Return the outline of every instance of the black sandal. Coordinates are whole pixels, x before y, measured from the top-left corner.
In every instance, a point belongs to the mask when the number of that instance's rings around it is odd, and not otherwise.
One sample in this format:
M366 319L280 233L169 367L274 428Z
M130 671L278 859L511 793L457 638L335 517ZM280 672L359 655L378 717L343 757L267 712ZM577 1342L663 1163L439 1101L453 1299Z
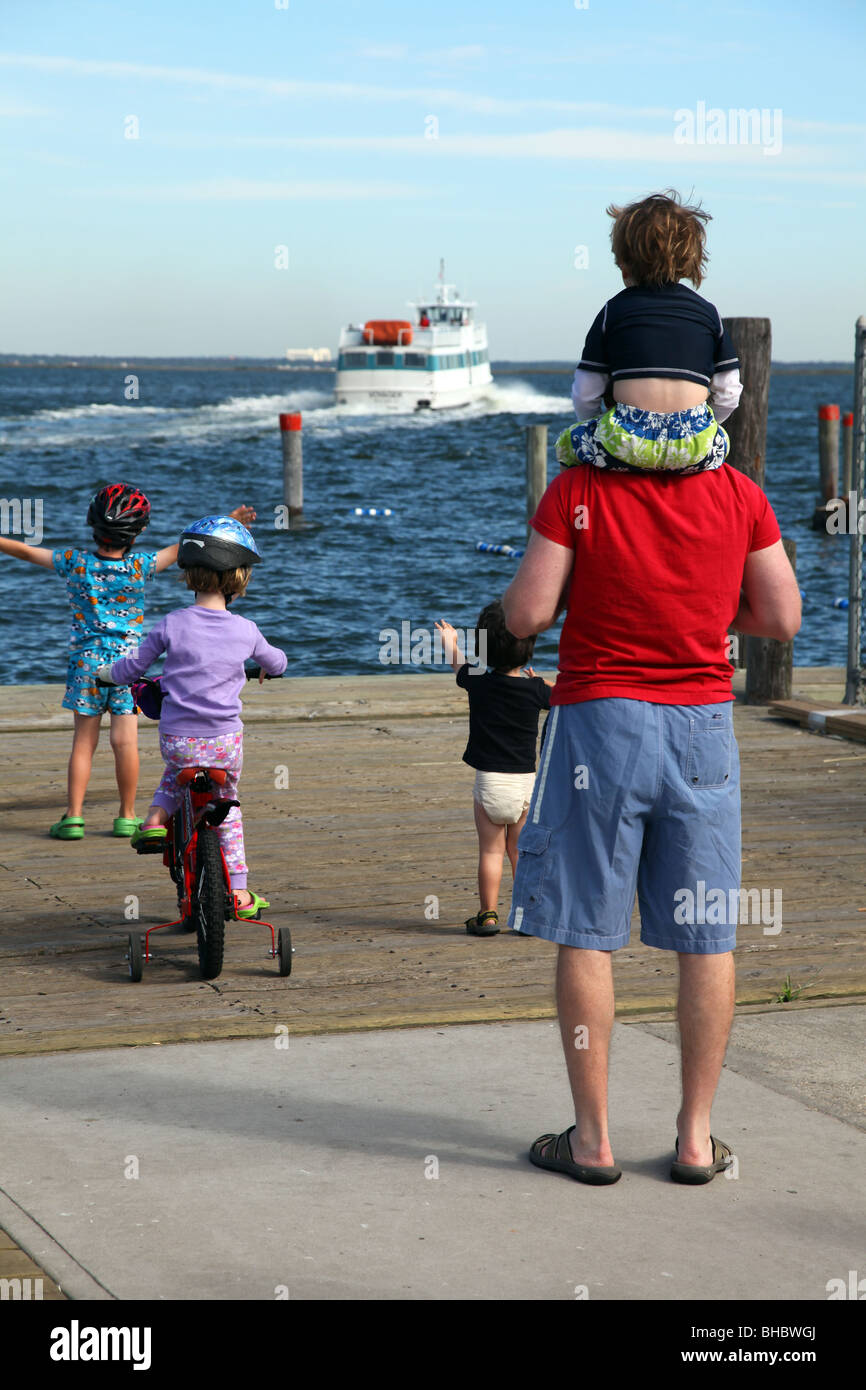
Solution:
M468 918L465 924L467 933L478 936L491 936L499 932L499 920L497 911L490 910L478 912L475 917Z
M576 1126L571 1126L568 1130L558 1135L545 1133L533 1142L529 1151L530 1161L537 1167L556 1172L564 1173L576 1180L591 1185L609 1185L617 1182L622 1175L622 1170L616 1166L590 1166L577 1163L573 1158L570 1145L570 1136ZM547 1154L541 1153L544 1148L549 1150Z

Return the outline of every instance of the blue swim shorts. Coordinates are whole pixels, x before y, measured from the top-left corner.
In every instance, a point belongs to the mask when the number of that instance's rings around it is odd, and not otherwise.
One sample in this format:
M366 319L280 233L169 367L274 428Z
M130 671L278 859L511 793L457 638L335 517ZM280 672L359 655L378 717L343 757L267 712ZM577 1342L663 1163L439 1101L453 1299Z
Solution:
M110 664L129 652L127 648L119 646L115 649L97 648L70 653L67 674L67 685L62 707L87 715L98 715L107 711L111 714L133 714L137 711L129 687L99 687L96 682L96 671L104 664Z
M518 844L518 860L509 925L521 932L572 947L612 951L629 944L631 915L637 891L643 944L690 954L714 954L735 949L741 866L739 759L732 721L733 703L688 706L659 704L620 698L606 698L551 708L531 805Z

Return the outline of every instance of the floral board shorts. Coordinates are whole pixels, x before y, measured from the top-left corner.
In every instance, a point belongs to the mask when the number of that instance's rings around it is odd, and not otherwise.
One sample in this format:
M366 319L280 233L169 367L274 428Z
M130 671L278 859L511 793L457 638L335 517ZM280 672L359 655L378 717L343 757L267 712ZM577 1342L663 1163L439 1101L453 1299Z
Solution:
M729 452L729 439L706 404L685 411L667 414L642 410L619 402L602 416L574 425L560 435L556 443L556 457L564 468L583 463L616 471L661 471L689 474L720 468Z

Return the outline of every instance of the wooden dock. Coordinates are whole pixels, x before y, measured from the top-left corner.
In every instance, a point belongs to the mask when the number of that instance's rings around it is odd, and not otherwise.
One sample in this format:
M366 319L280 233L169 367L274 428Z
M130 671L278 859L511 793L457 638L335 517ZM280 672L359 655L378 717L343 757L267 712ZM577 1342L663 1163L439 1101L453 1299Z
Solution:
M472 771L460 761L467 733L467 701L448 674L357 677L287 680L247 689L243 804L252 885L270 897L274 924L291 926L296 949L293 975L284 981L266 953L270 935L257 923L229 925L224 973L212 983L200 980L193 939L161 932L141 984L128 981L125 959L127 933L173 916L173 888L158 858L138 856L110 834L116 803L107 732L97 753L82 842L54 842L46 830L63 809L71 720L60 708L62 686L0 687L0 723L4 752L0 785L4 832L0 863L0 1051L3 1055L201 1039L320 1032L552 1016L553 946L507 933L481 940L467 937L462 922L475 908L476 845L471 806ZM739 927L737 999L744 1010L866 998L865 748L783 722L763 708L738 704L735 717L743 768L744 886L783 890L783 929L777 936L764 935L760 924ZM636 918L632 945L614 958L620 1017L668 1017L674 998L676 959L639 945ZM841 669L796 669L794 696L828 708L841 699L844 677ZM141 812L161 772L156 726L142 719ZM774 1005L787 979L803 989L801 1004Z

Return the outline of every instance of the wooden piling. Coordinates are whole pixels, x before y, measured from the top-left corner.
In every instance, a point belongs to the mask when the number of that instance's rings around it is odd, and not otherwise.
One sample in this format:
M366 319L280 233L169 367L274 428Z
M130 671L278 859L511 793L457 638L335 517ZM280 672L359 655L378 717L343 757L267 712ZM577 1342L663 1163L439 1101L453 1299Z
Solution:
M746 474L763 489L764 483L769 386L771 356L771 324L768 318L733 318L723 320L740 362L740 373L744 387L739 406L723 425L731 440L729 463Z
M732 443L728 463L743 472L763 489L764 485L771 351L771 324L769 319L731 317L723 320L739 359L743 393L737 409L724 425ZM774 698L788 698L771 694L774 689L790 689L792 660L784 651L793 645L748 635L740 638L738 664L747 668L747 703L763 704ZM790 557L794 543L783 542Z
M763 637L747 636L747 647L745 700L747 704L766 704L774 700L787 700L791 698L793 687L793 640L784 643ZM793 568L796 569L796 541L784 538L782 543Z
M527 434L526 496L527 506L527 535L530 531L529 523L547 486L547 452L548 428L546 424L528 425Z
M842 451L843 463L841 495L847 502L849 493L852 488L853 448L853 429L854 419L853 412L845 412L842 417Z
M829 503L839 497L839 430L840 410L838 404L824 404L818 406L818 440L819 452L820 500L814 512L812 522L813 529L826 531L828 517L834 509L830 509Z
M302 518L303 512L302 416L300 412L280 413L279 418L283 460L283 500L288 509L290 527Z
M838 489L839 433L840 407L836 404L825 404L818 407L818 426L819 460L821 494L824 504L839 496Z

